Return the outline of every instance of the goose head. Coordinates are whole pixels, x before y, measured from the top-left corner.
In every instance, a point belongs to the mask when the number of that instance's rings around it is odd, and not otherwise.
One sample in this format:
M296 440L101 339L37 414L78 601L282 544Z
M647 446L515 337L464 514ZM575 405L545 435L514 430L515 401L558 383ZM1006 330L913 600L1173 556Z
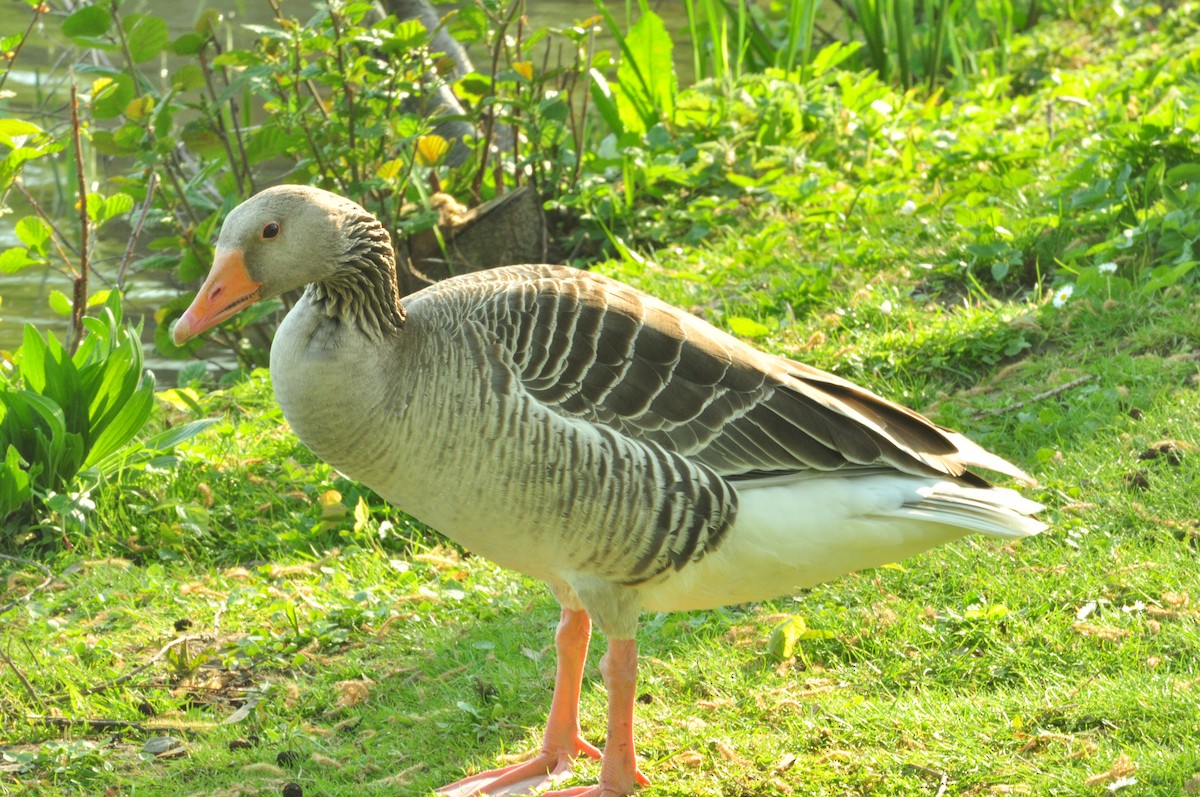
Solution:
M390 257L390 240L378 221L358 204L321 189L298 185L282 185L260 192L231 211L224 222L215 249L213 267L193 301L174 326L173 339L178 346L260 300L270 298L305 285L333 281L342 273L357 269L364 243L386 242Z

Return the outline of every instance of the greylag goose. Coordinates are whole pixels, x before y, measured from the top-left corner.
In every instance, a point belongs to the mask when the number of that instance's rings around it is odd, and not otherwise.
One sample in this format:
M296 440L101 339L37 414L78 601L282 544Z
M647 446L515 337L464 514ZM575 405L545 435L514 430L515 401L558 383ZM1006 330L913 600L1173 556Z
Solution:
M601 761L598 785L551 792L556 796L623 797L647 781L637 767L633 727L638 613L701 609L786 595L855 570L891 563L972 532L1010 539L1036 534L1046 526L1031 517L1041 506L1009 489L993 487L969 468L982 468L1028 482L1021 470L962 436L834 375L757 350L695 317L612 279L566 267L534 265L508 267L451 278L400 300L390 235L360 205L320 189L288 185L265 190L231 211L220 233L212 271L172 333L179 344L264 298L307 285L276 333L269 360L273 386L284 415L300 439L326 462L475 553L546 582L561 605L555 686L541 752L526 762L469 777L438 791L450 797L526 794L557 785L581 754ZM581 737L577 708L592 622L609 640L600 664L608 699L607 741L603 753Z

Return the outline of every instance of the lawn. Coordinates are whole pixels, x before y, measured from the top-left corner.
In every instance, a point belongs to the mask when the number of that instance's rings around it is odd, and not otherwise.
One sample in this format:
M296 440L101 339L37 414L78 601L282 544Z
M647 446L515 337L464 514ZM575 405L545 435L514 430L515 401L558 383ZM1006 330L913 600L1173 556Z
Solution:
M770 71L679 91L670 139L649 132L621 153L555 202L607 235L608 253L587 265L705 316L767 350L830 370L959 430L1031 472L1049 531L1014 544L974 538L768 603L642 618L637 733L647 795L1171 795L1200 793L1200 433L1200 307L1192 248L1200 232L1200 97L1196 11L1188 7L1117 12L1108 6L1047 20L1010 44L1009 71L930 96L830 64L804 81ZM222 381L214 374L159 393L151 425L157 430L208 417L217 421L168 455L114 473L92 490L87 520L63 518L53 546L10 547L0 566L0 795L417 795L537 747L550 700L557 605L542 585L465 553L320 462L292 435L274 402L267 372L247 368ZM581 705L584 737L603 745L606 695L597 669L602 643L593 649Z

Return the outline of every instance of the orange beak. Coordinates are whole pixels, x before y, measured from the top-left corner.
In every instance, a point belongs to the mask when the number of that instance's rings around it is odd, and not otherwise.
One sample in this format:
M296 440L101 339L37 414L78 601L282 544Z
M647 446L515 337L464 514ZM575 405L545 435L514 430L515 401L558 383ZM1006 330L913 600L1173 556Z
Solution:
M260 293L261 283L252 280L247 272L242 251L238 249L218 249L215 254L213 267L192 303L175 324L173 332L173 339L176 345L180 345L204 331L216 325L262 298Z

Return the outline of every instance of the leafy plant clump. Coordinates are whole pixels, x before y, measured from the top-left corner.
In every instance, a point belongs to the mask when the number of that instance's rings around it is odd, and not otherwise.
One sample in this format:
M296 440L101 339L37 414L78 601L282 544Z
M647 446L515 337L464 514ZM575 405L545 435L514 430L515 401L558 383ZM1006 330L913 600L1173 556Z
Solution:
M114 293L98 317L84 319L88 334L72 356L51 332L44 337L31 325L26 325L24 345L15 353L15 373L0 378L0 451L5 452L0 477L0 528L10 541L41 518L47 509L65 518L79 519L88 503L87 485L112 469L118 460L116 455L144 428L154 404L154 377L144 371L139 327L121 323L121 306ZM86 471L88 478L78 479Z

